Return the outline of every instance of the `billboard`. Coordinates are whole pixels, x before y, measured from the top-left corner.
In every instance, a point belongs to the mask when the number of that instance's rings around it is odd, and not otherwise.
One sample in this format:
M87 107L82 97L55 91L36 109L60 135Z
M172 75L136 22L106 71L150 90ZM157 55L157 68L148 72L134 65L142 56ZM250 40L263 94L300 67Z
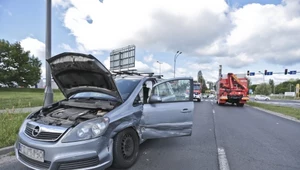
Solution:
M135 49L136 49L135 45L130 45L125 47L113 50L110 54L110 69L111 71L116 70L120 70L122 69L135 67Z

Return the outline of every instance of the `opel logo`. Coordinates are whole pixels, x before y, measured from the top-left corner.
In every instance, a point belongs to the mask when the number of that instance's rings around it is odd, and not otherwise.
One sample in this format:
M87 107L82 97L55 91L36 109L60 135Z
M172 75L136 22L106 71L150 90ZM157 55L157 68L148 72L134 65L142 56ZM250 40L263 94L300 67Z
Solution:
M40 127L39 126L35 126L33 130L32 129L32 134L35 138L40 132Z

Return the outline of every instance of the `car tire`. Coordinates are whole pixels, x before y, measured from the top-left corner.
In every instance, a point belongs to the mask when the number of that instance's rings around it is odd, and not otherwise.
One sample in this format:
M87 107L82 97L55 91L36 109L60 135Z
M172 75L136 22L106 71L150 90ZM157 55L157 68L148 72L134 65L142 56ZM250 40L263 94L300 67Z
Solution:
M118 169L127 169L131 167L136 161L138 157L139 145L139 138L137 134L133 129L129 128L120 132L114 137L113 148L113 160L112 167Z

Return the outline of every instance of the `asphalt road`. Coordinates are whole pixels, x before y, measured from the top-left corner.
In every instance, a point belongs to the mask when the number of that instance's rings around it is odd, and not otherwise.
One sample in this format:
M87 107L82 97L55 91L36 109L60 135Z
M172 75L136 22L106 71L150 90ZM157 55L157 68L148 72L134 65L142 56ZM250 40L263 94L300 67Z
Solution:
M300 170L300 132L299 134L300 124L292 121L288 120L248 107L224 106L219 106L210 100L195 103L195 110L193 132L192 137L186 137L159 139L147 141L140 146L140 155L138 161L130 170L138 170L143 169L152 170L163 170L167 169L178 170L188 169L189 170L214 170L219 169L219 160L226 165L227 162L231 170L252 170L256 169L267 170ZM15 157L7 157L0 160L0 169L11 170L22 170L27 169L16 161Z

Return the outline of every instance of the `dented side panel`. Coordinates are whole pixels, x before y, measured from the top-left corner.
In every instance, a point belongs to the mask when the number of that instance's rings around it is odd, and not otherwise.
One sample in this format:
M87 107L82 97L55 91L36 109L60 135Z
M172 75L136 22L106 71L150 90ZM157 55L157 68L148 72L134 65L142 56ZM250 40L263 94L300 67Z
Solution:
M193 118L194 108L194 103L190 101L186 102L181 102L165 103L149 104L145 104L143 114L141 121L141 127L142 139L147 140L145 139L160 138L168 137L185 136L190 136L192 133Z

